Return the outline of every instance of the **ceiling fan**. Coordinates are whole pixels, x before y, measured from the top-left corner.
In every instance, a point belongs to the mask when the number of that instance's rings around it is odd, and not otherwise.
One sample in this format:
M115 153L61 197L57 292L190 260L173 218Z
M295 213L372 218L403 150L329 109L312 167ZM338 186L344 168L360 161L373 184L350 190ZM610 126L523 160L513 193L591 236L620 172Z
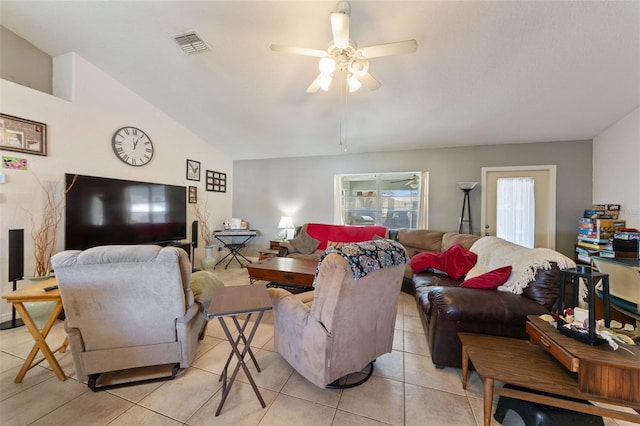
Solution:
M410 177L409 178L395 181L390 182L393 183L405 182L405 186L406 185L410 186L413 189L417 189L419 185L418 180L419 179L418 175L415 174Z
M355 42L349 38L349 23L351 7L347 1L339 1L336 6L336 11L330 14L331 27L333 36L326 51L308 48L292 47L275 44L271 44L270 50L307 56L319 57L319 75L306 90L309 93L314 93L320 89L327 91L334 77L335 71L346 72L347 82L350 92L356 91L363 85L372 90L378 89L382 85L369 72L369 59L380 57L416 52L417 48L417 40L408 40L359 48Z

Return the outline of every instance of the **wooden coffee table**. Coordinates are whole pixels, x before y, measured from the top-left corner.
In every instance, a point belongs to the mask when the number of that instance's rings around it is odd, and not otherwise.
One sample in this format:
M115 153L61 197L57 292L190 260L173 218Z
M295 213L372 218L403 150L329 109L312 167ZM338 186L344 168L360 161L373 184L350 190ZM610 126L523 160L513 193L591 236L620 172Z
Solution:
M318 262L318 261L298 259L283 257L275 257L266 259L258 263L247 265L250 281L253 285L254 280L261 280L291 285L312 287Z
M622 350L614 351L606 345L592 347L559 333L556 329L534 316L530 316L527 328L534 343L523 340L480 334L458 333L463 346L462 375L463 388L466 388L467 374L470 360L483 381L484 415L484 424L488 426L491 422L493 394L549 405L595 415L620 419L640 424L640 415L604 407L589 405L561 398L570 397L584 400L602 402L616 406L640 409L640 395L637 391L640 387L640 348L636 346L627 346L635 355L630 354ZM561 397L554 397L501 387L494 388L495 381L537 391L547 392Z

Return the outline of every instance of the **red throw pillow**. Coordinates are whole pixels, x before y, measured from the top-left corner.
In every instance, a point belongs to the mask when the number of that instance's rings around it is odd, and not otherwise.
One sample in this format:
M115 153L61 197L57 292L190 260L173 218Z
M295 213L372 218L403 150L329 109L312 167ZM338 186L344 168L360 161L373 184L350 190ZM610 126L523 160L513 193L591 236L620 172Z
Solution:
M439 261L439 269L445 272L450 277L457 280L463 277L477 262L477 255L463 247L461 244L455 244L444 252L440 253L438 261Z
M490 289L493 290L505 283L509 278L512 270L512 266L505 266L486 273L469 279L464 281L459 286L465 288Z
M410 265L414 272L418 273L426 269L431 268L439 269L439 260L438 260L440 253L438 252L422 252L413 256L410 261Z

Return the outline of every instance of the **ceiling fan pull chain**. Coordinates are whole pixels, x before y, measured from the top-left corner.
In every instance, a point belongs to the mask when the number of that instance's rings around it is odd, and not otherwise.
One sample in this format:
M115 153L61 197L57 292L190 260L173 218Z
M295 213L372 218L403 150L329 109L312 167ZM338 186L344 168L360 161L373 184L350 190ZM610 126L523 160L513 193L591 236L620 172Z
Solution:
M340 102L342 105L342 110L340 122L340 139L339 144L346 153L347 149L347 139L348 105L348 94L347 81L345 77L340 85Z

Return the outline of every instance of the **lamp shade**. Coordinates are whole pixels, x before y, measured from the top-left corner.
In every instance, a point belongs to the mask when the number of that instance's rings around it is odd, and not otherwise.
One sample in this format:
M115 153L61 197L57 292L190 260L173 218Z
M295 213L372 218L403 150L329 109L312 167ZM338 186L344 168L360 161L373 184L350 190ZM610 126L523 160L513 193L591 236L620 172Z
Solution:
M461 190L472 190L477 186L478 182L458 182L457 184Z
M282 216L277 227L279 229L291 229L295 228L291 217L287 216Z

